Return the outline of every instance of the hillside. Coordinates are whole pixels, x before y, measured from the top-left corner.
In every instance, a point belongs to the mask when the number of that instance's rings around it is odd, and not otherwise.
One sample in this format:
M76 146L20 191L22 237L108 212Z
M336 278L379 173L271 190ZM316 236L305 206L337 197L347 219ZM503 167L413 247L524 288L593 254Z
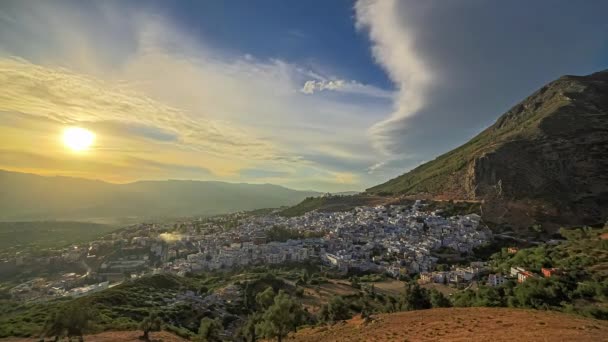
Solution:
M608 322L583 318L555 312L500 308L441 308L435 309L376 315L369 323L358 317L329 327L308 328L299 331L290 341L304 341L318 342L341 341L498 341L600 341L608 337Z
M564 76L543 87L503 115L491 126L465 144L392 180L366 190L371 194L414 196L423 198L485 201L484 214L486 219L497 223L506 222L524 226L539 222L551 225L586 224L601 224L608 216L608 175L605 171L608 167L608 70L585 76Z
M198 215L207 215L295 204L310 196L319 194L314 192L298 191L270 184L242 184L219 182L187 181L170 180L164 181L143 181L125 184L115 184L94 180L66 177L48 177L0 170L0 221L39 220L92 220L103 221L120 218L133 218L174 217Z
M327 212L347 211L359 206L373 206L387 203L388 202L387 198L374 195L358 194L345 196L341 195L327 196L309 197L297 204L281 211L279 215L290 217L299 216L311 211L316 210Z
M139 338L142 334L141 331L109 331L102 333L84 336L84 341L91 342L139 342L143 340ZM149 335L151 336L151 341L174 342L184 342L189 340L175 335L169 332L163 331L159 332L153 332ZM4 339L0 339L3 342L32 342L33 338L6 338Z
M26 246L35 246L41 248L62 246L77 242L89 241L102 235L117 229L113 226L86 222L52 221L43 221L39 222L0 222L0 250L4 249L15 248Z

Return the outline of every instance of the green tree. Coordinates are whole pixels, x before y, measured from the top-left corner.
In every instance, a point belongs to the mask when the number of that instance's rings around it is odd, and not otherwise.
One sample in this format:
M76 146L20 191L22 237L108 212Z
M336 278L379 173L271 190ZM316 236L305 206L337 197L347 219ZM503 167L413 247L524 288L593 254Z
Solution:
M198 332L197 341L204 342L212 342L221 341L219 336L223 329L221 322L217 319L213 319L206 317L201 320Z
M273 304L275 296L275 293L272 287L267 287L265 290L257 294L255 298L257 306L260 311L266 310L268 308Z
M401 306L403 310L416 310L427 309L431 308L431 304L428 292L426 289L422 288L416 283L409 283L406 287L401 299Z
M277 338L277 341L281 342L283 338L300 323L302 318L303 312L300 305L295 302L288 294L281 290L275 297L272 305L266 310L262 316L262 320L256 325L256 333L267 338Z
M357 276L353 276L352 278L351 276L351 287L357 289L361 289L361 286L359 280Z
M261 314L256 312L248 317L247 321L245 323L241 328L239 334L241 336L247 341L251 342L255 342L257 340L256 329L256 325L260 323L262 316Z
M430 302L433 308L444 307L451 307L451 303L449 299L445 297L442 293L435 289L431 289L429 293L430 293Z
M342 297L338 296L334 296L327 305L326 314L326 320L332 323L350 318L351 317L349 308L347 304Z
M55 336L55 340L67 335L68 338L77 337L80 341L84 340L83 336L94 314L93 310L78 304L68 304L59 309L57 312L52 315L45 325L45 336Z
M140 324L140 328L143 332L141 339L146 340L144 341L149 341L149 333L153 331L160 331L162 323L162 320L158 316L156 312L151 312Z
M454 306L459 307L470 307L475 305L476 301L476 296L475 292L469 289L467 289L469 290L461 291L454 293L453 302Z
M502 294L500 289L495 287L480 286L476 296L478 296L474 306L497 307L506 305L504 296Z

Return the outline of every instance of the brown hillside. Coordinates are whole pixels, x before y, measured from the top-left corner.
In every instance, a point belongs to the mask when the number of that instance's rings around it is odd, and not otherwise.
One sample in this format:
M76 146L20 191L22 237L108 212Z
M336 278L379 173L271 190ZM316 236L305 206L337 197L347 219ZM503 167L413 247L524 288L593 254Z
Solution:
M85 336L84 341L89 342L128 342L143 341L138 337L141 336L141 331L110 331L92 335ZM163 331L164 332L154 332L150 334L151 342L183 342L187 340L167 332ZM39 339L27 338L8 338L6 339L0 339L1 342L26 342L39 341ZM47 341L53 341L53 339L47 339ZM73 339L74 341L78 339Z
M500 308L448 308L405 312L392 314L375 315L371 322L365 322L359 317L328 327L302 329L294 336L290 336L289 341L327 342L332 341L608 341L608 322L586 318L555 312Z

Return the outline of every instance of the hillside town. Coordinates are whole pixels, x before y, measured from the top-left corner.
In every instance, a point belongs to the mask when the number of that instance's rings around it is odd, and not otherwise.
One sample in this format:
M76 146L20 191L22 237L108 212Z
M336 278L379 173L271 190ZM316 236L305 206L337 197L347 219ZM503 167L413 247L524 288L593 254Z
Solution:
M140 224L123 229L90 243L48 252L43 258L19 254L12 260L5 260L3 264L13 263L16 267L35 263L56 267L71 265L85 266L86 273L78 275L73 272L65 272L51 279L37 277L13 288L11 292L15 297L32 300L65 296L78 296L105 288L126 279L136 278L146 274L168 272L183 276L188 273L229 270L250 266L308 262L320 263L343 273L354 270L385 273L396 278L407 275L432 272L438 260L432 252L441 248L465 254L493 239L489 229L480 223L480 217L475 214L460 216L444 217L435 212L424 211L422 202L418 201L412 206L397 205L369 207L358 207L348 212L325 212L313 211L297 217L283 217L273 211L260 215L240 213L168 224ZM479 272L479 264L476 271L457 273L455 280L471 280L470 274ZM282 236L276 236L277 230Z

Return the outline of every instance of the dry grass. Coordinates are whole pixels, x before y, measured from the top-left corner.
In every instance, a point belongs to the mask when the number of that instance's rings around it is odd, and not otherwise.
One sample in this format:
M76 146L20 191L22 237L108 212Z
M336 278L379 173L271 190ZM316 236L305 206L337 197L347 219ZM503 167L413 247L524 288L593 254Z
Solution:
M142 342L139 338L141 335L141 331L117 331L115 332L111 331L109 332L105 332L98 334L85 336L84 341L89 342L132 342L137 341ZM187 340L167 332L163 331L164 332L155 332L150 334L151 342L183 342ZM0 339L1 342L26 342L39 341L39 339L29 338L9 338L7 339ZM47 341L52 341L52 339L47 339ZM78 339L73 339L74 341Z
M417 311L378 315L370 322L366 322L359 317L328 327L303 329L294 336L290 336L290 340L318 342L331 341L515 341L608 341L608 322L553 312L500 308L450 308Z

